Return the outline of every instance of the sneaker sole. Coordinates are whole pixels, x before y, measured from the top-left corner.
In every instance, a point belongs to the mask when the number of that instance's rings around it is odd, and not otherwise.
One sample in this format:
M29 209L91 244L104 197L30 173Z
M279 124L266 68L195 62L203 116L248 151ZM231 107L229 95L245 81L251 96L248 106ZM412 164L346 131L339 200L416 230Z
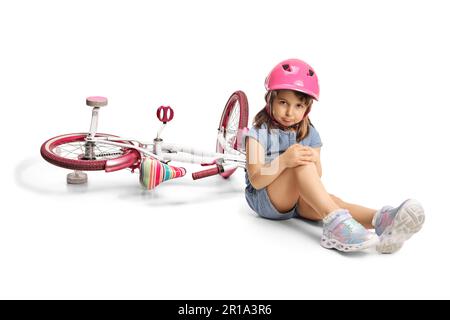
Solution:
M397 215L396 215L392 224L384 230L380 237L380 243L377 245L376 250L381 253L393 253L397 251L402 247L403 243L420 230L424 224L425 218L423 207L416 200L410 199L404 202L399 209Z
M324 236L322 236L321 241L321 246L328 249L335 249L339 251L346 252L352 252L364 250L375 246L378 245L379 241L378 237L375 235L368 240L362 243L358 244L344 244L335 239L331 239Z

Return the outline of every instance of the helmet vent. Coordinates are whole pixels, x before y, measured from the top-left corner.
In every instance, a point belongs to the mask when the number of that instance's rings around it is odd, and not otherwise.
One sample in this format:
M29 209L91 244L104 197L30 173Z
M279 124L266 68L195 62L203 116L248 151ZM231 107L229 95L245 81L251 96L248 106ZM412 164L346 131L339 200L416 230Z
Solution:
M291 72L291 69L289 64L283 64L282 67L285 71Z
M314 71L310 69L309 70L308 75L311 76L315 75L314 74Z

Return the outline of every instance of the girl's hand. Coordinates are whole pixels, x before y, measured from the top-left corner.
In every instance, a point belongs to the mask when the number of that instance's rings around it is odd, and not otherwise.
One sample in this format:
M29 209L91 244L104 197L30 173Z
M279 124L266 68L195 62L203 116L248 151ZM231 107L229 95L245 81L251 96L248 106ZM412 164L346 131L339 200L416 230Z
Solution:
M280 159L284 164L287 168L291 168L316 162L318 158L317 152L310 147L299 145L301 144L294 144L287 149L280 157Z

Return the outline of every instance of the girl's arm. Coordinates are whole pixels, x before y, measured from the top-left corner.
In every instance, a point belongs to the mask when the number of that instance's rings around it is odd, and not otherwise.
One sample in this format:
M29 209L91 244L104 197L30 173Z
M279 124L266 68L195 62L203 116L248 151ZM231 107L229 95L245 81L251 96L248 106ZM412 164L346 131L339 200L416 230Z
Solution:
M318 151L310 147L306 147L299 144L295 144L289 147L284 153L273 160L273 161L265 165L265 151L262 145L256 140L250 137L246 142L247 173L252 186L256 189L261 189L269 185L287 168L291 168L312 163L315 163L319 174L321 174L320 155L320 150Z
M252 138L248 138L246 142L246 148L247 170L248 176L250 181L252 185L255 189L261 189L271 184L285 169L284 161L280 161L280 156L276 158L271 162L265 165L265 152L263 146L256 140Z

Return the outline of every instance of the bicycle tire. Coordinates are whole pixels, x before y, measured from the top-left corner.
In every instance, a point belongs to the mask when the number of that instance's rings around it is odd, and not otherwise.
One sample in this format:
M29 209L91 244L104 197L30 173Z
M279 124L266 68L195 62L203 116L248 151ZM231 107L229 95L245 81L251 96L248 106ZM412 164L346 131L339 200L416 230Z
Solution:
M63 145L68 145L72 143L79 143L84 142L87 135L87 133L72 133L58 136L52 138L43 143L40 150L41 155L45 160L54 165L68 169L87 171L97 171L101 170L114 171L133 166L137 164L140 158L140 153L134 149L130 148L120 148L118 152L114 153L104 154L101 159L83 159L84 152L81 146L72 151L77 151L71 156L77 158L69 158L68 156L62 155L60 151ZM110 170L107 170L107 161L114 161L114 168ZM109 136L114 137L118 137L110 134L96 134L96 137L105 137ZM119 141L123 143L132 143L127 141ZM106 154L107 158L103 158Z
M235 91L229 98L224 108L219 124L219 132L223 129L223 135L226 141L230 143L233 149L238 150L242 147L241 142L237 137L237 131L248 127L248 100L246 94L242 91ZM233 168L220 173L219 174L224 178L230 177L237 169ZM216 152L220 153L224 153L224 149L221 145L219 141L216 142ZM239 115L237 120L235 108L238 103Z

